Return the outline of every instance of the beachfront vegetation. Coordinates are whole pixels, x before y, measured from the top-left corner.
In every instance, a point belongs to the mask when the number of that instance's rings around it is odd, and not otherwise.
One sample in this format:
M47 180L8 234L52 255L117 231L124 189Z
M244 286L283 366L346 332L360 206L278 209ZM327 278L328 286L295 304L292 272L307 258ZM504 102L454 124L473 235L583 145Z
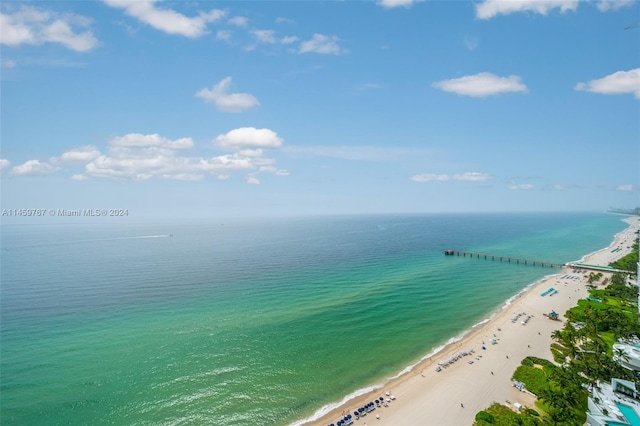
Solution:
M605 289L590 291L590 297L595 300L579 300L578 305L566 312L566 320L563 329L554 331L551 336L555 341L550 347L557 365L547 360L527 356L514 373L513 378L525 384L526 388L538 397L536 405L542 413L540 423L525 423L510 417L513 411L507 407L499 410L491 410L493 406L485 411L493 416L493 423L489 423L485 420L476 418L476 425L480 426L490 424L522 424L583 425L586 420L588 390L598 382L609 382L613 377L634 381L640 388L640 375L624 368L613 360L613 345L617 340L640 335L640 326L637 303L639 287L626 285L626 275L619 273L614 273Z
M639 259L639 240L637 237L634 243L632 252L626 255L620 259L612 263L608 266L621 270L629 271L633 274L637 273L637 266Z
M590 272L592 273L589 273L587 281L589 285L590 284L591 284L598 281L602 278L603 274L600 272L596 272L598 273Z
M539 426L544 424L539 420L537 411L530 409L524 409L522 413L515 412L510 408L498 403L494 403L485 410L478 412L475 417L474 426L511 426L515 425L530 426Z
M533 357L528 357L523 359L520 366L516 370L513 375L513 379L525 383L528 390L537 395L548 388L548 382L554 371L558 367L550 361L544 359Z

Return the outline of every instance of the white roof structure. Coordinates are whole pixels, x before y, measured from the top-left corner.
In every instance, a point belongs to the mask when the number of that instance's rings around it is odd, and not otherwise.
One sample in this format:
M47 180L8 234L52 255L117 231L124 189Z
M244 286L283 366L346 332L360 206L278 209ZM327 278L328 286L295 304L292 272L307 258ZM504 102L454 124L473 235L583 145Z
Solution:
M637 398L638 395L634 383L632 382L620 379L612 379L611 384L604 384L598 383L588 400L587 424L591 426L626 425L635 426L640 424L640 402Z
M613 345L613 352L614 354L613 359L625 368L636 371L640 371L640 344L631 342L625 343L618 342Z

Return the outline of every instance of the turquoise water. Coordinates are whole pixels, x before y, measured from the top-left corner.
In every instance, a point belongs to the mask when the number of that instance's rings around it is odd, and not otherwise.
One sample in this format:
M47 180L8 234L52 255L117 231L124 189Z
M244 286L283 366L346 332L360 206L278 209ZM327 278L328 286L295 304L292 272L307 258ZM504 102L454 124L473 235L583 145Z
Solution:
M624 416L629 422L632 426L640 426L640 418L633 408L627 405L619 403L616 403L616 404L621 412Z
M2 225L0 396L3 424L177 424L284 425L312 415L318 408L392 376L488 316L527 285L558 270L442 255L445 249L469 250L563 263L610 245L614 234L626 228L621 216L601 214L455 215L368 216L104 225L86 224Z

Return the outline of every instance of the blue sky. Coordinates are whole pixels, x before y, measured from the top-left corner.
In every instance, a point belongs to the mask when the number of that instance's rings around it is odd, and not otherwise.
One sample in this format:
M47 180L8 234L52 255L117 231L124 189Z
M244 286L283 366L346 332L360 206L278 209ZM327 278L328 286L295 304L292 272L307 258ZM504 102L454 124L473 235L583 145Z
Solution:
M3 2L1 6L1 184L3 209L36 208L51 209L128 208L130 217L234 216L311 214L605 210L609 207L640 206L640 3L632 1L422 1L180 2L107 0L79 2Z

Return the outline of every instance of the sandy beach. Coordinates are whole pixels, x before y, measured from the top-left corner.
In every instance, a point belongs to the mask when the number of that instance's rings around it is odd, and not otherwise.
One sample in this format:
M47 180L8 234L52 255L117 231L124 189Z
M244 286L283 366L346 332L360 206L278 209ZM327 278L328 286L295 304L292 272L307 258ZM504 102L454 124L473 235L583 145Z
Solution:
M577 300L587 296L586 279L587 272L574 272L574 268L565 268L560 272L537 283L501 310L489 321L472 329L459 341L449 345L432 357L422 361L409 372L384 384L381 388L353 399L327 413L318 419L304 425L327 425L335 422L346 412L352 413L359 407L381 396L388 398L387 393L395 397L386 407L381 407L353 423L357 425L471 425L477 412L496 402L507 404L519 403L523 406L534 408L535 397L512 386L511 377L523 358L530 355L553 360L550 348L552 331L563 327L565 311L576 305ZM583 263L605 266L630 252L640 222L638 217L629 217L623 220L629 224L628 228L616 235L615 240L610 246L585 257ZM474 353L463 357L437 373L438 363L473 348ZM560 314L560 321L551 321L543 315L553 310ZM512 318L521 313L532 316L526 324L522 324L523 316L513 323ZM554 295L540 295L551 287L558 291ZM609 277L610 273L603 273L604 277Z

